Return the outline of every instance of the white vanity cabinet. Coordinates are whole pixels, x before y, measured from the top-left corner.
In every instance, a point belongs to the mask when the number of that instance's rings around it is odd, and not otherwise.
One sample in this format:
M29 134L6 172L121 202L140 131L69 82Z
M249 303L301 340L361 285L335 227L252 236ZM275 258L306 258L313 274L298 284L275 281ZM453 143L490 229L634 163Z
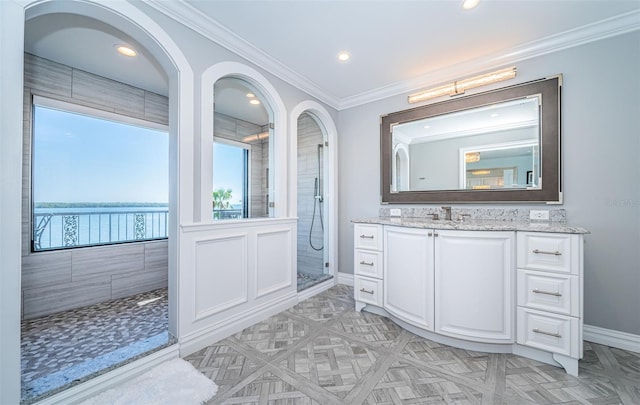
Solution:
M358 311L368 304L382 307L382 291L383 285L382 281L383 271L383 244L382 225L366 224L356 224L354 231L354 285L356 308Z
M554 360L561 364L569 374L578 375L578 361L583 355L583 331L582 296L583 274L582 251L583 235L529 232L518 232L517 289L517 342L522 345L552 352Z
M386 311L411 324L425 330L434 331L434 246L433 242L434 234L433 230L389 226L385 226L383 231L384 237L383 303Z
M425 228L418 222L413 226L390 221L379 223L355 223L354 276L356 311L367 307L368 311L390 317L412 332L441 343L473 350L517 354L555 365L560 364L569 374L578 376L578 360L582 357L583 303L583 234L588 232L580 228L556 227L555 232L531 231L533 224L506 225L501 223L478 230L478 225L443 224L443 228L453 226L457 229Z
M515 338L514 314L515 290L514 270L515 266L515 232L435 230L435 331L441 334L458 338L491 343L513 343Z

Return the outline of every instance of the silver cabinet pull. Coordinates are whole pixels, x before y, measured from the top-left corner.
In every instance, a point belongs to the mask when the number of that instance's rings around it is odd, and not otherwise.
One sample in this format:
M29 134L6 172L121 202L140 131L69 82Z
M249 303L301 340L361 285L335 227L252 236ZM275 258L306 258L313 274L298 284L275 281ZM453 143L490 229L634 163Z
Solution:
M551 292L535 289L532 290L533 293L550 295L560 297L562 296L562 294L558 292Z
M361 261L360 264L363 265L370 266L374 266L374 263L373 262L369 262Z
M372 235L366 235L362 234L361 236L360 234L360 238L367 239L372 239L375 237Z
M556 256L562 255L562 253L558 251L553 252L549 251L542 251L538 249L534 249L533 252L533 253L538 254L557 255Z
M360 291L364 293L371 294L372 294L373 296L374 292L373 290L370 291L363 288L361 288Z
M558 338L559 338L563 337L561 335L557 333L553 333L544 331L537 328L535 328L531 330L535 333L537 333L542 334Z

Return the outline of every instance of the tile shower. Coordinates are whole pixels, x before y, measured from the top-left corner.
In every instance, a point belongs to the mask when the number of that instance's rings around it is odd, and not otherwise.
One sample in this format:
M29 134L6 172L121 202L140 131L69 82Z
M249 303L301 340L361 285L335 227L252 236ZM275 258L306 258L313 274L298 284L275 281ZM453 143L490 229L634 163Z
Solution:
M298 136L297 163L298 167L297 188L298 225L297 232L297 253L298 291L330 278L324 264L326 260L325 234L327 230L327 224L325 212L326 203L324 199L324 166L325 156L323 131L313 117L307 113L303 113L298 120Z

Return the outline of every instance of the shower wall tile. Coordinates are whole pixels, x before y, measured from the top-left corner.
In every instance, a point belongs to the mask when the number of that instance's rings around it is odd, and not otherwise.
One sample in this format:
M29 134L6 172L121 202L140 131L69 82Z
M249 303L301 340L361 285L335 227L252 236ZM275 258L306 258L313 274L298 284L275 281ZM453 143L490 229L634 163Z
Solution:
M154 290L160 288L166 288L168 284L168 274L165 268L157 271L143 271L132 274L113 276L111 283L111 299L121 298L140 293Z
M71 97L72 93L72 68L31 54L25 53L24 62L24 87L36 90L41 90L51 94Z
M164 241L149 242L144 245L144 267L145 271L154 270L160 269L166 272L168 263L168 240L162 240Z
M144 94L144 117L153 121L168 125L168 113L169 109L168 102L168 98L164 96L156 94L151 92L145 91Z
M73 68L72 97L75 99L113 108L113 112L123 113L137 117L144 117L145 95L145 91L125 84Z
M113 275L141 271L143 270L145 265L144 244L128 244L126 245L121 245L114 256L114 250L109 247L86 248L75 252L72 257L72 279L75 281L89 277L103 275Z
M62 252L45 252L26 256L22 258L22 285L31 288L36 288L71 282L72 278L71 269L71 251L64 251Z
M68 283L45 287L23 290L24 310L24 319L28 319L70 309L77 308L92 304L109 300L111 297L111 276L103 276L81 281Z

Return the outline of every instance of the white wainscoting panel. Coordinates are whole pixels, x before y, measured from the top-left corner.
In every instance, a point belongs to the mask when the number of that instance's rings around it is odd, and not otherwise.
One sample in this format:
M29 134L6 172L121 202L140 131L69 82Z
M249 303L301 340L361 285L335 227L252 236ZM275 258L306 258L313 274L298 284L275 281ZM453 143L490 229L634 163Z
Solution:
M247 264L248 248L248 234L244 233L233 235L224 233L214 238L205 239L196 241L195 294L195 301L196 321L244 303L248 302L248 268Z
M293 273L291 256L292 244L293 242L291 229L285 228L262 232L257 232L257 243L256 268L261 269L257 273L255 298L259 298L283 288L290 287L292 284Z
M295 262L296 218L267 218L182 225L180 241L179 308L179 325L178 336L181 356L187 355L243 329L297 303L297 295L295 279Z

